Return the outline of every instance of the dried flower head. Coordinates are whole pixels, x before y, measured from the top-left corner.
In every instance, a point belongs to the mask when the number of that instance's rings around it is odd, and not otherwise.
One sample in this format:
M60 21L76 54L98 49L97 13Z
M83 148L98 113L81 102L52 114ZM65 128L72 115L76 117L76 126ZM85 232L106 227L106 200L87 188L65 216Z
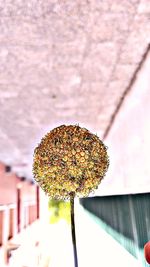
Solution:
M95 135L91 133L86 129L80 127L76 125L71 125L67 126L63 125L56 128L51 131L43 138L42 138L41 142L35 150L34 155L33 172L35 179L46 193L50 197L58 199L66 199L71 197L69 196L86 196L92 191L97 188L99 184L104 176L108 168L109 163L108 159L107 150L105 146L101 140Z

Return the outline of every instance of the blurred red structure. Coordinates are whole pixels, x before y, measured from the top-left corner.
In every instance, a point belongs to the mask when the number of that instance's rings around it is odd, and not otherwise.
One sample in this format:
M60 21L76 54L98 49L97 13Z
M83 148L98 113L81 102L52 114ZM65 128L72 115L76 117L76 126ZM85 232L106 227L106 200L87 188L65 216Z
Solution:
M150 241L146 243L144 247L144 252L146 261L150 264Z
M39 217L39 188L35 184L28 180L23 177L18 177L15 173L11 172L11 167L7 166L0 162L0 249L7 246L8 240L12 239L16 234L20 232L30 224L36 221ZM5 262L8 263L8 256L6 252ZM7 248L6 251L7 253Z

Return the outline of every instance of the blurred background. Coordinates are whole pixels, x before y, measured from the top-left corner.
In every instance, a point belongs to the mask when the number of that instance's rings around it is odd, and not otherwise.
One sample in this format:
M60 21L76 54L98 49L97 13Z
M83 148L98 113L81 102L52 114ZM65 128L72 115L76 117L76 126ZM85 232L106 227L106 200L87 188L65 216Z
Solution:
M111 265L120 266L148 266L144 258L143 247L150 238L150 166L149 162L150 154L150 2L146 0L84 0L80 1L58 0L29 0L25 1L13 0L0 1L0 267L73 267L70 226L69 203L49 200L34 182L32 173L33 151L44 135L53 128L63 124L77 124L88 129L99 136L108 148L110 166L107 174L96 192L88 198L76 200L75 205L77 240L79 267L88 266L98 267L102 265L106 267Z

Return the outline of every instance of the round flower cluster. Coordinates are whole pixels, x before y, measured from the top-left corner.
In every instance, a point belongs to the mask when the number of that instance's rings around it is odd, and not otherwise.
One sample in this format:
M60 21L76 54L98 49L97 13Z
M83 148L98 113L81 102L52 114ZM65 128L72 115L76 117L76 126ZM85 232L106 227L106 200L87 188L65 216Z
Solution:
M86 196L95 189L96 189L104 176L108 168L109 162L106 148L102 141L95 135L91 133L86 129L80 127L76 125L71 125L67 126L63 125L56 128L51 131L43 138L42 138L41 142L37 147L34 152L33 172L35 179L46 193L46 194L52 198L61 199L65 199L77 196L82 197Z

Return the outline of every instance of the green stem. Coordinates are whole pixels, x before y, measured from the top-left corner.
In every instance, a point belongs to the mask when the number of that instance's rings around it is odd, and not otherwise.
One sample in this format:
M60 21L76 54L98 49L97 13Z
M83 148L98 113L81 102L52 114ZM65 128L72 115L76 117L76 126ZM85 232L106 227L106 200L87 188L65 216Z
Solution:
M74 197L72 197L70 198L71 214L71 224L72 240L73 245L74 259L74 263L75 267L78 267L78 260L77 253L76 240L75 227L74 212Z

